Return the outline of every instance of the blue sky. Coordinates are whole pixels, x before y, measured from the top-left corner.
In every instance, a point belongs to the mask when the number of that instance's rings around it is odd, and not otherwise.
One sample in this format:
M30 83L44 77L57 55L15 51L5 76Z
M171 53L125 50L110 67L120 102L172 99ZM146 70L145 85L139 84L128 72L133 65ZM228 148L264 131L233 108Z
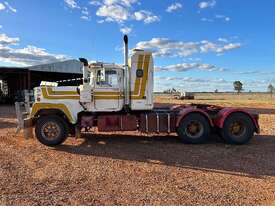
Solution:
M29 0L0 0L0 64L5 66L14 65L19 66L32 65L81 57L108 62L122 63L123 59L122 50L122 33L128 33L130 40L130 48L135 47L152 50L155 58L155 90L160 91L164 89L173 87L188 91L229 91L233 90L232 81L241 80L246 91L265 91L269 83L275 84L275 12L275 2L271 0L259 1L239 0L174 0L165 0L159 1L151 0L49 0L45 1Z

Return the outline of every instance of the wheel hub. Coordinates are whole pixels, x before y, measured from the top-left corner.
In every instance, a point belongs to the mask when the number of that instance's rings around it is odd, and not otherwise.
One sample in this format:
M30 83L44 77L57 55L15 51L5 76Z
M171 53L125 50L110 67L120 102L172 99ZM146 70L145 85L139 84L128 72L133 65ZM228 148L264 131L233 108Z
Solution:
M233 123L232 123L229 128L230 129L230 133L235 136L242 136L246 129L245 125L241 122L237 122L237 121Z
M185 131L188 136L192 138L198 138L202 135L203 131L203 127L201 123L197 121L191 121L187 126Z
M49 139L53 139L57 138L60 134L60 129L58 125L54 122L47 122L47 123L43 125L42 130L42 134L44 138Z

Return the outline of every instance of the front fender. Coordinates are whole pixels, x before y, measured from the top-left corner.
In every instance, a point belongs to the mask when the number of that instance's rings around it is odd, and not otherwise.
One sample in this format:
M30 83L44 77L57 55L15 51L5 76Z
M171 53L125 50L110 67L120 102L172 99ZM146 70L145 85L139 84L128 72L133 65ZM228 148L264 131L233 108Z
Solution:
M65 104L57 103L59 104L53 103L34 103L34 105L32 107L30 116L31 118L35 117L38 112L42 110L48 110L53 109L61 111L67 118L68 119L70 123L75 124L76 122L76 120L72 115L70 111Z

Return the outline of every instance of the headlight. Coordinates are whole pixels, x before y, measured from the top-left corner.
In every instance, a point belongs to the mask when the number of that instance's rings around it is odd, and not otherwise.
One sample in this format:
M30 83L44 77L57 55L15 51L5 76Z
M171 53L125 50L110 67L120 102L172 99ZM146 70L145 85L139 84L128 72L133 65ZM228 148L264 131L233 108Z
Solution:
M41 99L41 88L40 87L36 87L35 89L34 87L34 95L35 101L39 102Z

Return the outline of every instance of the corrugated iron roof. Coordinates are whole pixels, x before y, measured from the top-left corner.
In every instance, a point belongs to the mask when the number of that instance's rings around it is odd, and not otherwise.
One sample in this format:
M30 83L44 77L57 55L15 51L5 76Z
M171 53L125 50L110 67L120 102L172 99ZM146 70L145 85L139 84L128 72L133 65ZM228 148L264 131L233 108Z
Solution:
M81 74L82 72L82 63L77 60L67 60L67 61L51 63L47 64L32 66L28 67L29 70L36 71L54 72L67 73L77 73Z
M68 61L58 62L57 62L46 64L31 66L22 67L4 66L0 66L0 71L3 70L7 71L26 70L36 71L49 72L69 73L76 74L81 74L82 72L82 64L80 61L76 60L66 60Z

